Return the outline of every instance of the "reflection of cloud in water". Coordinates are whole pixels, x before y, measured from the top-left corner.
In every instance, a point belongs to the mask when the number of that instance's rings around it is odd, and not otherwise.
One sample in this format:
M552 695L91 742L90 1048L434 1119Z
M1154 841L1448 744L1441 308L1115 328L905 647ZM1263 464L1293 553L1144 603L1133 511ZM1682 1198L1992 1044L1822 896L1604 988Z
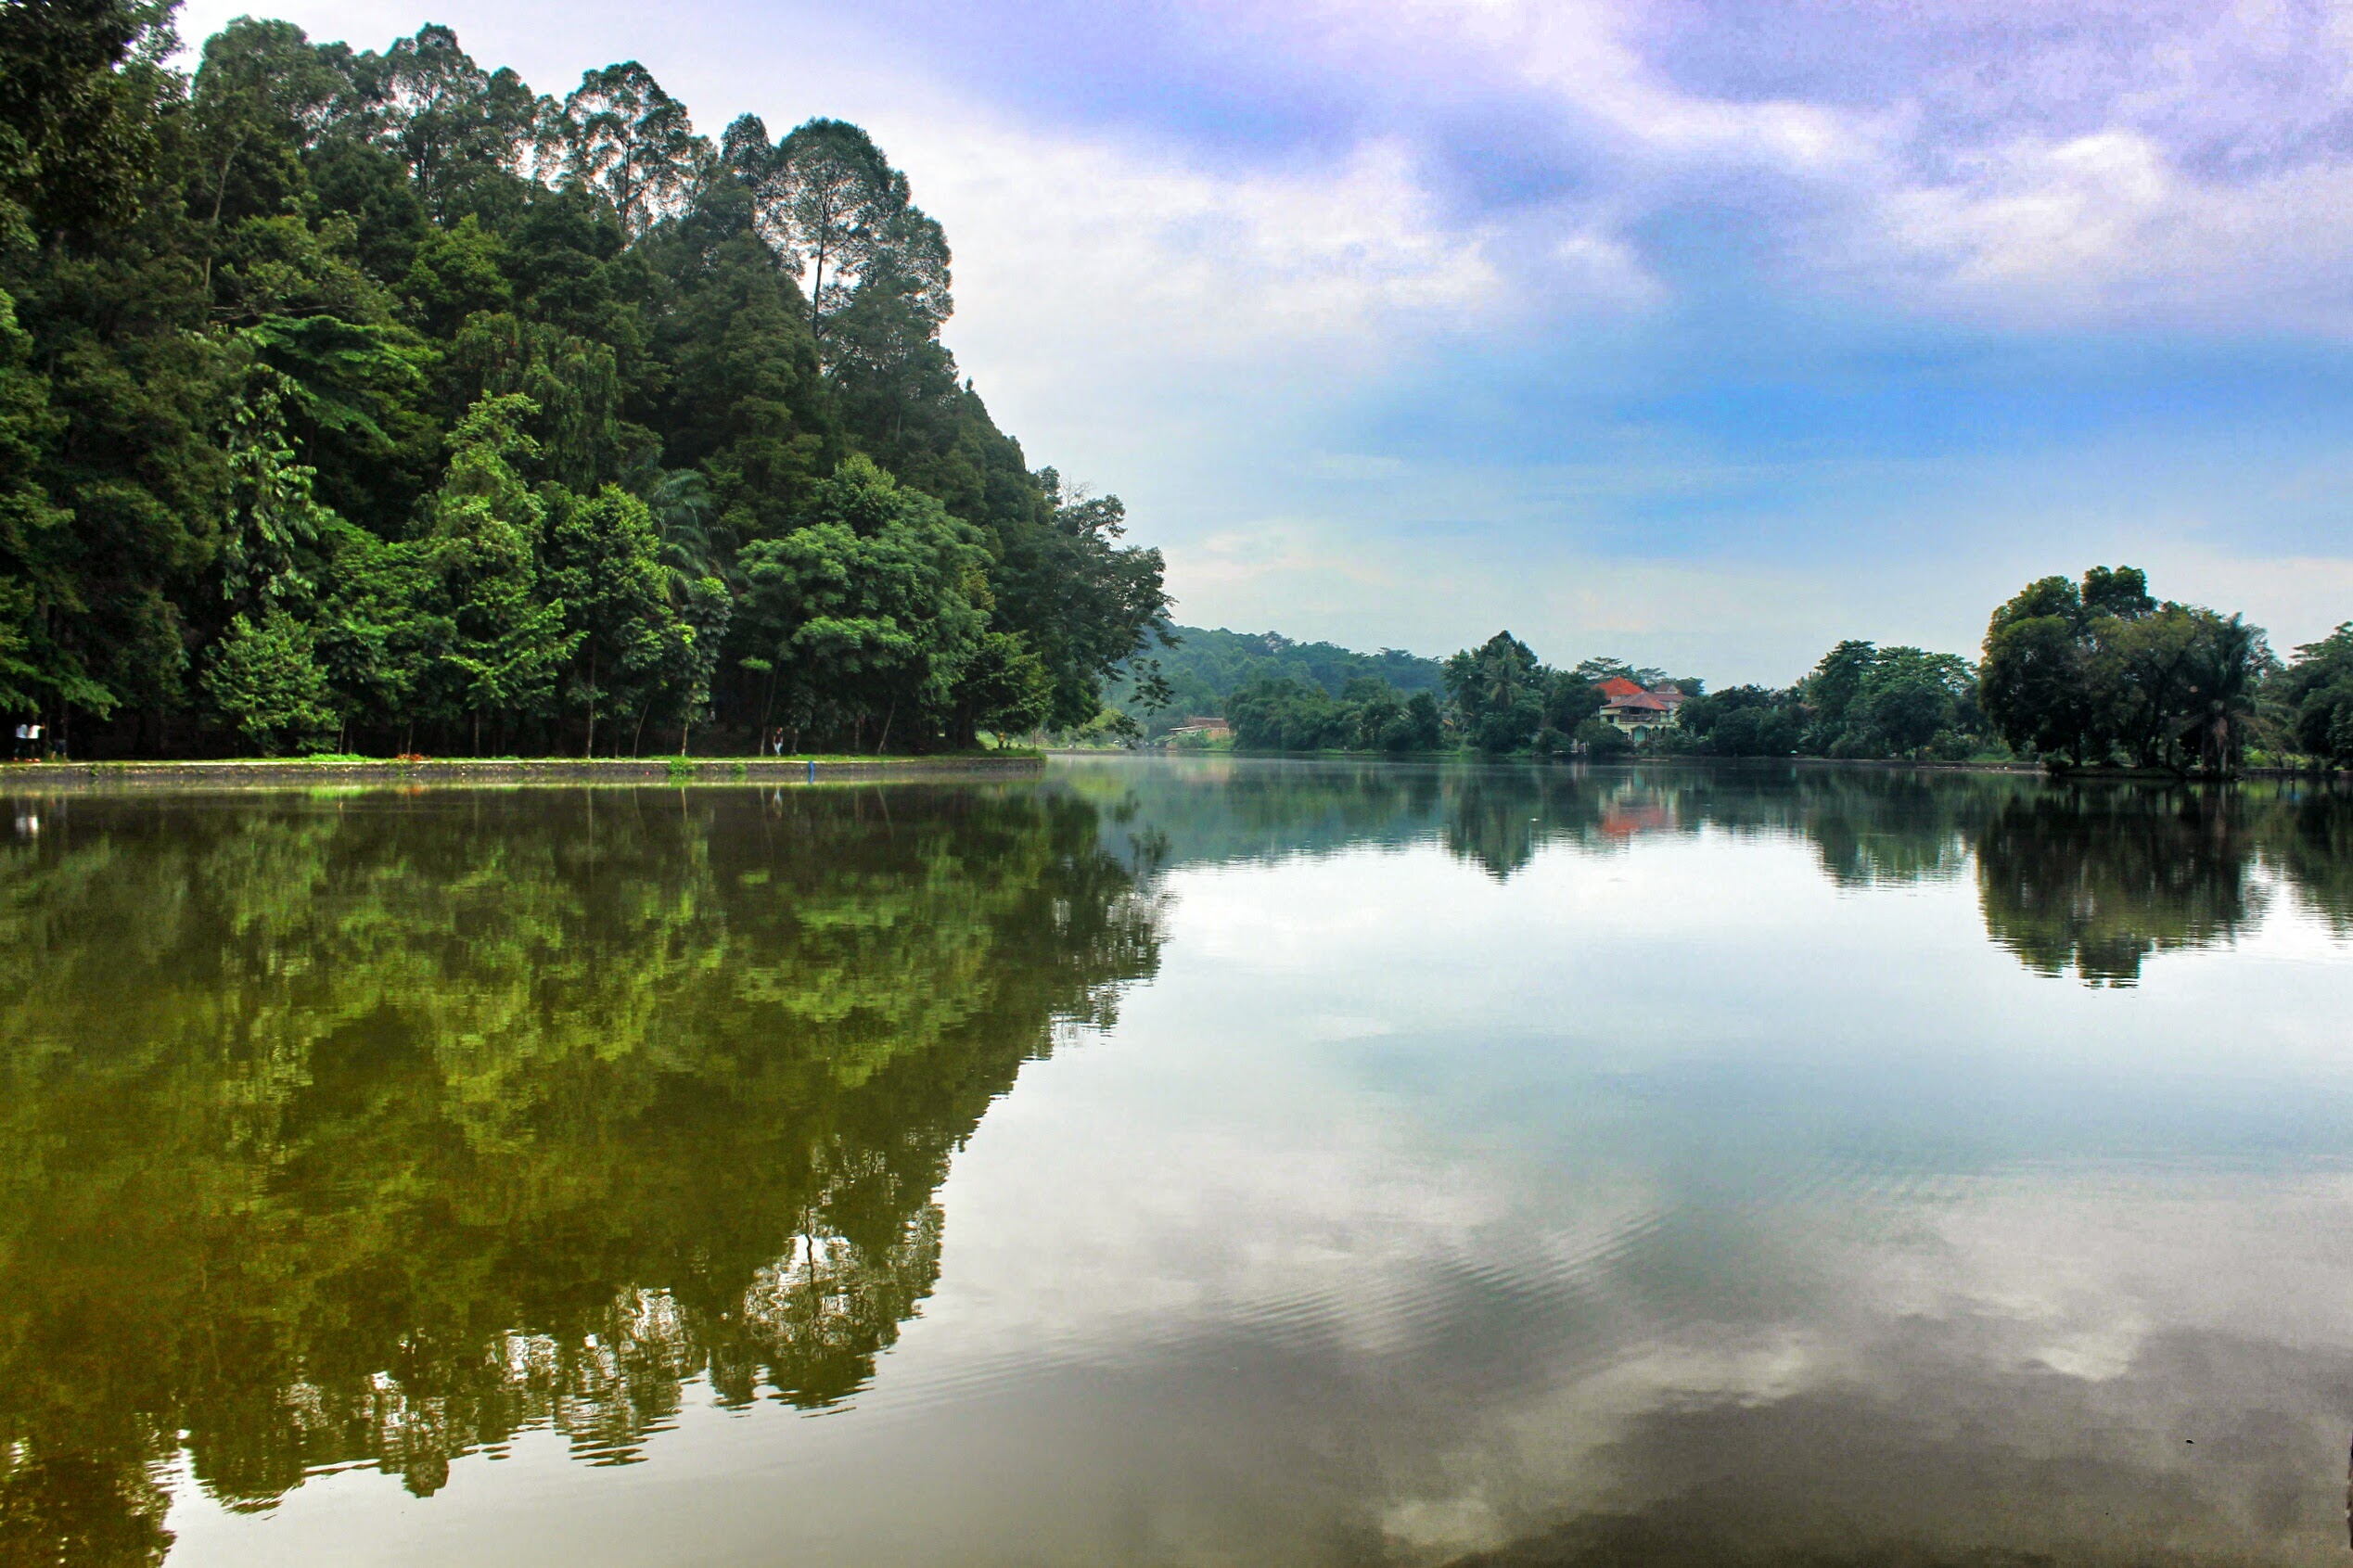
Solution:
M385 1425L295 1434L237 1488L207 1471L237 1434L212 1417L172 1520L188 1561L441 1560L520 1539L575 1562L763 1561L784 1541L812 1562L1433 1563L1490 1549L1519 1562L2008 1562L2031 1549L2088 1561L2334 1561L2353 1309L2344 940L2329 925L2343 823L2330 799L2052 791L2025 779L1927 780L1872 772L1274 768L1081 769L1038 791L892 795L888 820L847 795L790 796L790 817L600 812L593 868L554 823L441 836L368 810L219 821L195 846L116 834L105 875L72 882L71 838L11 896L89 926L57 952L126 972L185 1024L156 1060L229 1075L245 1098L185 1096L134 1057L84 1052L92 1096L63 1100L23 1054L20 1135L134 1175L161 1128L181 1164L222 1179L165 1183L133 1251L160 1286L116 1297L170 1322L225 1321L182 1236L269 1265L237 1288L268 1309L291 1280L380 1314L252 1319L281 1336L231 1380L161 1392L269 1431L229 1390L348 1407L375 1389ZM354 1257L397 1259L445 1298L455 1370L403 1359L404 1307L315 1243L349 1209ZM275 1143L311 1160L278 1195L288 1221L245 1244L243 1149L207 1106L270 1106ZM247 1074L188 976L220 954L300 1075ZM272 1497L327 1456L462 1472L423 1507L372 1474L294 1486L262 1527L190 1498ZM104 989L55 964L8 1038L31 1046ZM457 871L467 919L545 939L501 949L441 942ZM20 1201L74 1220L80 1167L61 1159ZM107 1341L79 1385L142 1411L96 1374L206 1363L115 1356ZM435 996L442 1024L390 1012L372 984ZM72 1502L64 1467L11 1495ZM249 886L297 890L228 923ZM21 1380L0 1411L50 1421ZM483 1421L431 1399L480 1385ZM388 1209L403 1180L441 1206ZM134 973L120 931L156 944Z

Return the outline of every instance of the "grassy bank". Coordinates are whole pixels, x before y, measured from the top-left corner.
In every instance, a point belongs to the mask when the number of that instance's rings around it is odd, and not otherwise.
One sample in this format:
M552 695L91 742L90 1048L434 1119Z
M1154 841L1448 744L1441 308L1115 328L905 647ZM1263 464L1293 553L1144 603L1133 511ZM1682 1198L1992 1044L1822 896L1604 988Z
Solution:
M26 762L0 764L0 787L238 788L353 784L452 787L524 784L796 784L1034 776L1043 769L1042 756L1033 750L1004 750L918 757L839 756L601 759L396 759L302 758L186 761Z

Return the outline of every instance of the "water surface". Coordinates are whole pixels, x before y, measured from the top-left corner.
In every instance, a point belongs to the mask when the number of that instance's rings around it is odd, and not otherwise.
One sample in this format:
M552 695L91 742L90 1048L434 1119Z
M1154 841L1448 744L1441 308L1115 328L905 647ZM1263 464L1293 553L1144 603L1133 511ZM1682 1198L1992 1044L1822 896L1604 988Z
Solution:
M1897 1563L2342 1562L2353 1379L2353 802L2309 785L2168 790L1857 770L1618 771L1111 759L1058 763L1038 784L10 797L0 860L0 1562L339 1563Z

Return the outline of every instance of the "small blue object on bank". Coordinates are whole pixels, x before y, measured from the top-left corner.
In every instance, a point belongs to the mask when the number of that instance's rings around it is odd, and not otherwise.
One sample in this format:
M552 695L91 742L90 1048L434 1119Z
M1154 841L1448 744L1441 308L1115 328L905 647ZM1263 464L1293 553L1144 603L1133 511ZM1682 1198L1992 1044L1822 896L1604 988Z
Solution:
M813 784L816 774L816 763L812 758L808 763L807 782Z

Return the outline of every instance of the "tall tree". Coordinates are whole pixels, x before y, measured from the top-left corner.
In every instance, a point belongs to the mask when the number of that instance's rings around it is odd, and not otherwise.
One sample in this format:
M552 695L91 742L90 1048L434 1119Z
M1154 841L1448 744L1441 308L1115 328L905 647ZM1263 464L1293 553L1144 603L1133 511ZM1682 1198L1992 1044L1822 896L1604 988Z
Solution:
M2341 767L2353 765L2353 621L2340 624L2327 639L2297 647L2295 660L2283 671L2279 682L2295 746L2308 756Z
M381 138L407 163L428 210L451 217L460 191L488 172L516 173L534 148L541 105L512 70L484 70L461 46L452 28L434 23L394 44L383 56L359 56L354 68L364 84Z
M746 116L731 126L725 144L728 161L753 191L761 231L799 278L805 276L811 333L825 351L837 319L867 294L895 302L932 336L951 312L949 250L940 226L913 205L910 184L861 128L823 118L803 122L772 148L757 118Z
M801 526L778 540L755 542L739 557L748 590L739 625L789 707L823 696L849 706L855 737L873 725L875 749L887 746L891 734L937 734L950 723L958 682L982 651L987 624L986 555L977 530L951 516L936 500L900 486L867 459L854 456L814 489Z
M707 140L695 134L686 108L665 92L643 65L633 60L585 72L581 84L541 126L541 155L563 179L594 189L610 202L626 234L634 239L662 218L678 213L715 157Z
M558 682L584 633L567 620L567 605L545 593L538 565L548 504L527 486L514 463L536 457L537 447L522 427L536 411L526 397L511 394L482 399L453 433L449 468L430 505L431 552L441 609L451 632L439 657L434 683L441 715L468 722L478 753L484 720L544 714L552 708ZM589 710L593 742L595 692L593 672Z

